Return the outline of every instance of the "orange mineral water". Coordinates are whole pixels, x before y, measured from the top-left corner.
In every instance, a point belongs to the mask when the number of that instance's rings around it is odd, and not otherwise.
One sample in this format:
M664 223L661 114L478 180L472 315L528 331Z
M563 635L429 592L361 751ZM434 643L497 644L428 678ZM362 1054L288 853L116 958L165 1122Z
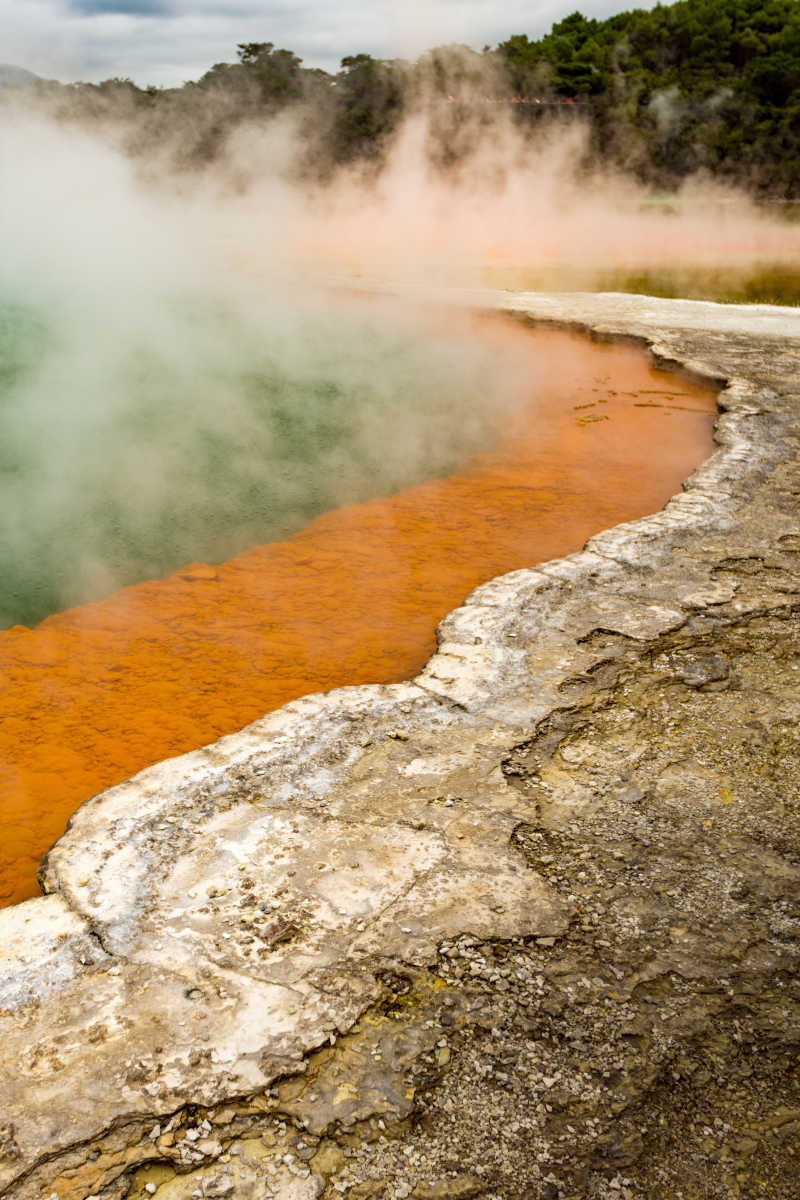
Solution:
M574 333L530 328L501 317L475 318L474 336L491 338L503 353L530 364L530 387L507 427L497 429L494 447L466 462L458 473L396 494L326 513L286 540L252 548L219 565L193 564L167 578L128 587L105 599L50 616L33 629L17 626L0 633L0 901L7 905L37 894L37 863L82 801L154 762L209 743L301 695L345 685L399 681L414 676L434 650L434 628L475 586L495 576L575 551L595 532L661 508L693 467L713 452L714 391L652 366L645 352L628 344L594 343Z

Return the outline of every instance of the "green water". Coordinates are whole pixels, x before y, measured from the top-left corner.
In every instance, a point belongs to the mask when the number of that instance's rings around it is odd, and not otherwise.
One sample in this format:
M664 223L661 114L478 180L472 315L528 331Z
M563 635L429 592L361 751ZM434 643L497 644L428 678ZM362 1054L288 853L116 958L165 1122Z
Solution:
M519 395L513 379L506 379L501 355L464 332L445 335L401 313L353 304L296 309L239 296L204 301L157 291L122 297L85 291L70 304L55 298L46 304L0 303L0 627L36 623L50 613L106 595L126 584L163 576L192 561L219 562L254 544L283 538L326 509L393 492L454 470L471 454L487 448ZM593 285L602 289L731 301L799 303L800 278L778 268L757 274L690 271L609 276ZM492 280L495 286L529 288L549 283L526 276Z
M125 584L166 574L191 561L219 562L251 544L282 538L328 508L391 492L449 471L491 440L491 427L502 417L503 391L497 387L498 363L492 353L462 336L442 336L400 319L318 310L290 315L275 309L245 316L236 309L177 300L156 314L93 312L48 313L9 304L0 309L0 626L35 623L50 613L101 596Z

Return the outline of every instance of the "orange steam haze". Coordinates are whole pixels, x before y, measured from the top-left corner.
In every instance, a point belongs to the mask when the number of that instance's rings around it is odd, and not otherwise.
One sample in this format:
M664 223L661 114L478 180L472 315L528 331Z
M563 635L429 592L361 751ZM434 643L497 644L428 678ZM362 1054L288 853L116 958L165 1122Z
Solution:
M392 142L381 170L359 166L339 170L326 187L297 190L263 169L296 146L296 128L290 120L275 123L267 140L262 129L242 129L230 140L228 163L247 184L233 204L242 228L258 229L265 208L281 211L284 219L280 248L270 243L269 256L274 263L275 252L310 273L347 272L376 281L468 286L496 282L495 268L544 277L551 288L576 280L588 291L611 272L653 272L686 268L732 273L777 266L800 272L800 225L758 205L742 192L705 177L692 177L675 193L655 195L628 175L588 163L588 131L581 121L546 126L524 137L504 107L496 106L467 119L457 132L462 158L444 170L434 151L436 121L429 111L409 116Z
M316 171L313 165L325 161L330 133L323 115L302 104L256 121L232 122L210 162L186 156L199 127L226 122L221 98L194 92L191 110L154 134L143 114L96 116L91 123L64 121L64 111L6 105L0 111L0 135L17 129L8 153L14 193L23 194L19 179L33 163L32 179L37 185L27 226L40 226L49 206L42 192L55 187L49 201L60 210L52 228L61 230L67 205L75 206L68 227L94 212L103 235L116 208L115 237L128 219L146 261L160 257L161 242L172 242L166 261L178 272L196 275L202 266L215 275L226 270L292 289L345 273L385 283L474 285L502 281L495 271L515 271L513 287L528 273L553 291L564 281L590 290L611 272L637 272L700 268L732 273L775 266L800 272L800 224L782 218L780 207L760 207L744 193L705 174L690 178L675 192L655 193L630 175L599 161L589 145L589 128L581 116L530 123L515 120L511 105L494 100L497 90L491 67L461 47L450 47L448 63L454 81L446 101L430 85L407 99L407 115L384 145L380 158Z

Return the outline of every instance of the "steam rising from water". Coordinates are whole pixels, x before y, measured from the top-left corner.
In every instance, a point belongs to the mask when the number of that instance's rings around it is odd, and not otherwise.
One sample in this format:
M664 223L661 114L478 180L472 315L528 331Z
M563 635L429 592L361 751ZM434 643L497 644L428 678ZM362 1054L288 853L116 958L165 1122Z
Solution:
M34 618L144 576L162 574L192 559L220 560L252 543L280 537L325 509L448 471L487 439L492 406L513 403L513 389L492 387L498 364L486 348L471 344L463 333L439 332L413 313L345 302L293 284L285 272L269 266L269 239L280 233L280 222L268 206L263 212L264 242L245 221L240 241L225 209L208 197L189 201L145 187L122 156L86 136L30 120L0 131L1 172L11 183L0 199L4 243L0 268L0 354L4 366L0 407L0 568L3 623Z
M430 162L431 120L422 114L406 122L385 169L373 188L365 189L358 176L340 176L325 195L324 220L312 223L310 236L317 235L316 253L335 242L335 257L345 249L352 266L372 274L392 273L459 284L485 280L487 268L509 267L533 273L550 272L557 288L559 273L580 278L587 291L612 269L620 271L673 269L682 266L712 268L727 272L781 264L800 270L800 228L758 209L747 197L707 180L690 179L676 195L654 197L629 178L597 168L577 169L586 156L586 134L581 124L552 127L532 143L523 140L517 129L500 114L487 128L476 129L473 148L457 168L443 174Z
M558 127L532 144L501 113L452 126L461 156L445 168L434 152L448 111L408 119L381 171L342 170L324 186L300 181L298 127L283 117L264 127L240 128L214 169L180 175L149 158L128 158L119 128L100 124L90 132L40 113L5 108L0 115L0 574L0 622L29 621L142 576L162 574L191 559L219 560L251 543L279 537L325 508L392 490L451 468L485 443L517 401L519 381L490 348L417 312L335 298L327 284L346 273L427 283L479 283L486 268L509 263L517 269L655 267L691 261L722 267L800 260L800 229L761 216L746 200L695 182L663 211L630 182L602 173L575 173L584 151L581 127Z

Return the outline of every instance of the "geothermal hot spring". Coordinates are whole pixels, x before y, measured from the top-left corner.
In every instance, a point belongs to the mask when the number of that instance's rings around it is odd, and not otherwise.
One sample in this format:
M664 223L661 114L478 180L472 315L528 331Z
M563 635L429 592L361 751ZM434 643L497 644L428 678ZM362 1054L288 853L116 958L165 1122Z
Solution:
M0 904L34 896L39 861L82 801L154 762L206 744L300 695L344 685L404 680L417 673L434 649L436 623L477 585L499 574L573 551L601 529L658 509L713 448L714 395L696 382L654 367L642 349L417 301L358 288L358 267L388 279L443 284L442 264L587 262L601 250L609 261L736 263L800 258L800 233L703 198L685 217L659 216L624 189L597 201L597 189L556 184L555 168L537 162L497 192L497 169L470 177L457 195L437 190L408 153L396 157L377 193L343 185L309 208L289 187L262 191L199 180L156 181L96 136L18 115L0 126L0 608Z
M1 513L0 752L0 896L4 905L36 894L37 863L80 802L153 762L209 742L303 694L343 685L406 680L433 652L435 624L482 580L577 549L593 532L659 508L712 447L713 393L654 366L635 346L596 344L574 333L527 328L507 318L408 308L396 303L330 294L324 302L243 330L229 313L181 313L191 328L191 354L175 358L174 343L105 342L89 349L70 323L69 335L18 306L2 312Z

